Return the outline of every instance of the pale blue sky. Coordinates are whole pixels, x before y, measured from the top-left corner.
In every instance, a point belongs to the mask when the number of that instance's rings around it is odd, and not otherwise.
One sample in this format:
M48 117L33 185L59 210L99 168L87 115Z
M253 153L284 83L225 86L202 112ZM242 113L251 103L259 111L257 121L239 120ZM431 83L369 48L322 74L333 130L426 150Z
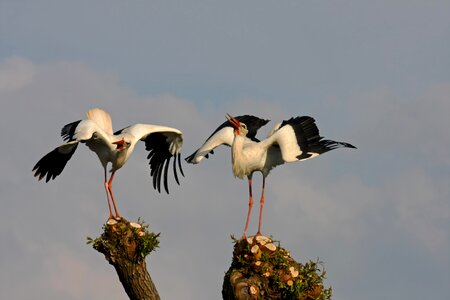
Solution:
M274 123L298 115L313 115L324 137L353 143L359 150L335 150L311 161L280 166L268 176L263 232L277 238L298 260L323 259L335 300L416 299L443 299L449 294L450 270L450 118L450 1L438 1L132 1L0 1L0 135L3 140L0 181L3 208L0 212L0 299L122 299L126 297L114 271L101 256L84 244L86 236L96 236L107 216L101 166L94 154L81 146L60 177L50 184L37 183L30 170L39 158L61 143L59 132L63 125L82 118L89 108L99 106L111 112L115 130L136 122L163 124L179 128L185 134L184 157L190 154L224 119L225 114L253 114L273 121L258 135L263 138ZM229 234L241 235L247 209L247 183L232 177L229 148L218 149L213 157L197 166L184 165L186 176L169 196L156 194L151 185L145 151L142 145L122 170L118 171L114 188L120 211L130 220L142 218L161 234L161 248L148 259L150 272L163 299L220 299L223 275L231 263L232 245ZM255 196L259 197L261 176L255 175ZM257 216L255 212L250 229L255 232Z

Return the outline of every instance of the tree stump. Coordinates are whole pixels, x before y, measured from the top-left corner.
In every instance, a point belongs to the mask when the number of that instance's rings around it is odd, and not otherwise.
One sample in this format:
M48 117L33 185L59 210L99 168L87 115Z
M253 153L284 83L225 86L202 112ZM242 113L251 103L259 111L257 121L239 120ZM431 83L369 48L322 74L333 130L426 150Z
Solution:
M325 272L320 261L310 261L304 264L296 262L285 249L281 248L279 244L274 242L270 238L263 236L256 236L237 240L232 237L235 243L231 265L224 278L222 294L224 300L276 299L322 300L331 299L331 288L325 289L322 281L325 277Z
M135 300L155 300L160 298L155 286L147 270L145 260L146 256L152 252L158 246L159 242L157 238L160 234L155 234L147 230L148 226L139 221L136 223L130 222L122 218L118 219L110 219L103 227L104 231L101 236L95 239L88 238L88 244L92 244L94 249L105 255L106 260L113 265L126 292L130 299Z

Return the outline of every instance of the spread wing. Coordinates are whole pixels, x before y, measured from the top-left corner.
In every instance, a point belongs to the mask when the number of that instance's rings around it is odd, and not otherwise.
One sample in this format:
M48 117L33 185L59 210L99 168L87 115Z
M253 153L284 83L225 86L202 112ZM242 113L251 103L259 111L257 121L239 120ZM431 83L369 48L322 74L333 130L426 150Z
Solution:
M169 165L172 158L174 158L172 167L175 180L179 185L178 171L184 176L181 164L180 155L183 142L182 133L180 130L173 128L164 126L145 124L137 124L123 129L115 133L115 135L126 133L133 135L136 139L144 142L146 149L149 153L147 157L149 160L150 170L150 174L153 179L153 187L160 192L161 190L161 182L163 179L164 188L167 193L169 193L168 184Z
M209 154L214 154L214 149L220 145L224 145L231 146L233 142L234 137L233 128L232 124L227 120L218 127L207 139L202 146L189 156L184 159L189 163L196 164L200 162L204 158L209 158ZM256 137L257 131L263 126L269 122L269 120L265 120L251 115L245 115L241 116L235 117L239 122L246 124L248 130L247 137L248 138L254 141L260 141Z

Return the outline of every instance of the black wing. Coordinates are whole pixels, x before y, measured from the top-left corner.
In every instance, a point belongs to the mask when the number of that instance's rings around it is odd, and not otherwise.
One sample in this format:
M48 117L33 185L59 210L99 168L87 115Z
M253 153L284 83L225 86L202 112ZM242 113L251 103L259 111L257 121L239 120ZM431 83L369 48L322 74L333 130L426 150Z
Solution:
M183 177L184 175L181 165L180 155L179 153L174 155L169 151L170 144L166 135L162 132L155 132L148 135L145 139L146 150L150 152L147 157L149 160L150 170L151 170L150 174L153 178L153 187L159 191L157 192L161 192L161 183L162 175L164 178L164 187L166 192L169 193L168 186L168 170L171 158L174 157L173 166L173 170L175 179L178 185L179 183L177 172L177 166Z
M74 153L79 143L72 143L70 144L65 144L61 146L56 148L52 151L47 154L38 161L34 167L32 171L35 172L34 176L40 180L46 177L46 182L60 175L67 163L70 159Z

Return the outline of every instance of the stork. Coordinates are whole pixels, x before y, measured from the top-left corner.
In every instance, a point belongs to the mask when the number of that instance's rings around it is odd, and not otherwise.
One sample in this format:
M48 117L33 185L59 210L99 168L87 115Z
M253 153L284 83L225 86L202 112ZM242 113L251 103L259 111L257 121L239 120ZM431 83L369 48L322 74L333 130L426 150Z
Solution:
M221 145L231 146L232 168L234 176L243 179L245 175L248 179L249 197L248 211L243 236L246 236L253 204L252 185L252 174L257 171L261 172L263 177L258 228L257 235L261 235L262 215L264 200L265 180L271 170L277 166L290 162L303 161L340 147L357 148L348 143L325 140L320 135L314 119L309 116L300 116L286 120L274 126L266 139L260 141L255 137L258 130L270 121L250 115L234 117L227 114L227 121L220 125L209 137L199 149L185 159L188 163L197 164L214 153L214 149Z
M137 124L129 126L113 133L111 117L105 110L95 108L88 111L86 115L87 119L75 121L64 126L61 131L61 135L65 143L57 147L39 160L33 168L34 176L41 180L45 178L45 182L55 179L61 173L80 143L84 143L91 150L96 153L104 169L104 183L109 209L109 219L114 217L111 206L113 205L116 218L120 218L112 190L112 184L116 171L122 167L131 155L138 141L143 141L147 150L150 168L150 174L153 178L153 187L161 193L161 180L164 175L163 183L165 191L169 194L168 185L168 169L171 158L174 157L173 166L173 172L176 181L179 185L177 167L184 177L181 165L180 156L183 141L181 130L165 126L146 124ZM107 174L107 165L111 164L109 180Z

